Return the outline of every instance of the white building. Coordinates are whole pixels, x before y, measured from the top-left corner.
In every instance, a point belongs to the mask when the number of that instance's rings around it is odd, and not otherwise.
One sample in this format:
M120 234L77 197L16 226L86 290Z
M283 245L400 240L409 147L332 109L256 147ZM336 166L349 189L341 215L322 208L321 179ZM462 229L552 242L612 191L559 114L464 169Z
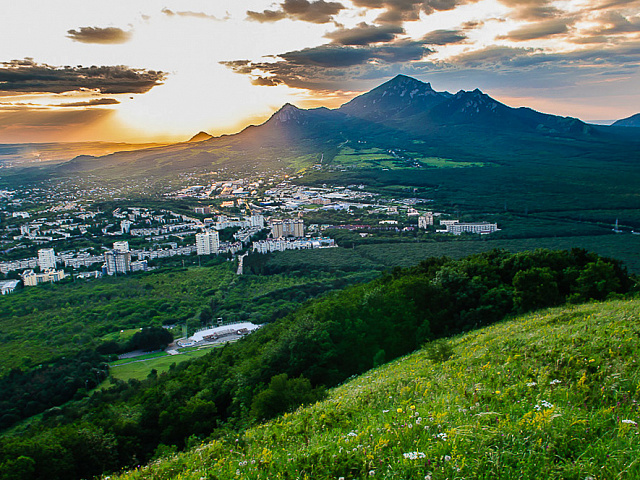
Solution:
M42 249L38 250L38 264L41 270L54 269L55 271L56 265L56 259L55 252L53 248L49 248L47 249Z
M12 293L18 285L19 284L19 280L2 280L4 281L0 281L0 294L4 295L7 294Z
M427 229L428 225L433 225L433 212L429 211L418 217L418 228L423 229Z
M119 251L114 249L115 250L107 251L104 255L105 259L106 273L109 275L113 275L117 273L128 273L131 269L131 253Z
M25 286L34 286L40 283L52 282L56 282L65 278L65 274L63 270L57 271L52 269L48 269L41 273L35 274L33 270L29 270L23 273L22 276L23 282Z
M118 241L113 243L113 250L124 253L129 252L129 245L128 241Z
M133 223L131 221L124 219L126 220L122 220L120 224L121 228L121 233L123 234L127 234L130 232L130 228Z
M466 232L476 234L488 234L493 233L499 230L496 223L479 222L481 223L457 223L447 226L447 232L455 235L459 235Z
M208 231L196 234L196 250L198 255L205 255L218 254L220 242L219 241L219 235L217 231Z
M131 262L130 266L131 272L142 271L148 271L148 265L147 260L138 260L140 261L135 261Z

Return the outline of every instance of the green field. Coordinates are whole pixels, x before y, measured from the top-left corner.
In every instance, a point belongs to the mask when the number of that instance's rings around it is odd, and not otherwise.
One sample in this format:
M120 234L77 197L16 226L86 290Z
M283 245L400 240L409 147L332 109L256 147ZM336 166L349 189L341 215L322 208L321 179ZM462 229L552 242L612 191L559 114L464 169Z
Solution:
M636 479L640 477L640 437L639 433L640 369L635 360L640 353L640 299L566 307L538 312L432 344L412 354L371 371L331 391L327 399L251 429L228 440L220 438L117 477L122 480L201 479L349 478L426 479L538 479Z
M110 376L116 379L126 381L130 379L143 380L155 369L158 374L168 371L172 365L203 356L210 352L213 347L208 347L181 353L177 355L169 355L163 352L156 355L144 355L145 358L137 357L130 359L125 359L110 363Z
M382 239L380 243L374 243L376 236L366 239L372 243L355 245L354 248L341 248L277 253L268 261L267 266L275 271L298 270L302 271L316 269L332 271L341 270L349 271L361 269L368 270L382 270L397 266L406 267L414 265L427 258L446 256L456 259L494 249L505 249L511 252L534 250L538 248L560 249L583 248L601 255L615 258L623 261L631 273L640 273L640 236L627 234L607 234L609 235L507 239L497 239L489 237L462 237L448 241L440 241L436 239L420 242L412 241L408 238L404 241Z

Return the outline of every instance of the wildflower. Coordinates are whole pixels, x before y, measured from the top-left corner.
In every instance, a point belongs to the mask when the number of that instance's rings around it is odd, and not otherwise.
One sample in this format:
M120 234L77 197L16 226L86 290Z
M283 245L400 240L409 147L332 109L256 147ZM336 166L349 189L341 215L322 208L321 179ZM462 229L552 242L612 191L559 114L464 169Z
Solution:
M444 441L446 441L448 436L447 435L447 434L443 432L444 433L441 433L437 434L437 437Z
M424 480L432 480L432 476L430 474L426 474L428 475L425 475Z
M528 387L533 387L537 385L537 382L529 382L525 385Z
M423 452L419 452L417 451L415 452L411 452L403 453L403 457L406 459L410 460L414 460L426 458L426 456Z
M397 413L403 413L403 412L402 408L397 408Z
M444 457L444 461L447 462L451 461L452 457L449 455L445 455Z
M348 433L347 436L352 437L354 437L358 435L353 431L352 431Z
M535 410L539 411L543 408L548 408L546 409L552 408L555 406L549 402L545 400L543 400L538 404L537 404L534 406Z
M389 411L390 410L387 409L383 410L383 413L388 413Z
M633 420L629 419L624 419L620 421L622 422L620 423L630 424L636 426L637 424L638 423Z
M370 470L369 472L369 476L374 476L375 474L375 470Z
M422 420L421 416L420 418L419 416L416 420L416 424L418 425L421 424Z
M561 381L557 379L555 379L550 382L550 385L554 385L562 383L561 382Z

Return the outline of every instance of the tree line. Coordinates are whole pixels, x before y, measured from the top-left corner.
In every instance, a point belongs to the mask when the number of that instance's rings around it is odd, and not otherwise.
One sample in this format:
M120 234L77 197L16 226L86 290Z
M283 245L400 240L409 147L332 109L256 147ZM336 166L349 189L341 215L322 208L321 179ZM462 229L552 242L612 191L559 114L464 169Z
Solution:
M113 387L45 413L44 418L0 438L0 477L21 468L22 480L84 478L143 462L165 452L191 445L197 441L230 435L245 427L322 397L324 390L380 364L410 352L426 342L499 321L509 315L570 302L598 300L632 291L636 285L620 262L576 249L569 251L540 250L511 254L500 249L456 261L446 258L431 258L410 269L394 269L374 281L350 287L306 304L293 313L239 341L216 350L206 356L171 368L166 374L150 375L146 381L117 382ZM82 443L81 456L74 448Z

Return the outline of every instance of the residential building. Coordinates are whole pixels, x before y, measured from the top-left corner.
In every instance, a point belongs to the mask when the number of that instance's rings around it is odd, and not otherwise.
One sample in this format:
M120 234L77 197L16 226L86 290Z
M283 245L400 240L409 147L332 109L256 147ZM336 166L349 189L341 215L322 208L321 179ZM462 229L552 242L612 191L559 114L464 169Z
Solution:
M2 280L4 281L0 281L0 294L4 295L7 294L12 293L18 285L19 284L19 280Z
M211 213L211 208L208 206L204 206L206 207L195 207L194 211L195 211L196 214L202 214L202 215Z
M288 219L284 220L274 220L270 222L271 233L273 238L276 239L282 237L293 237L298 238L304 236L304 221L301 219Z
M131 262L130 267L131 272L142 271L147 271L148 269L148 265L147 260L138 260L140 261L135 261Z
M425 229L430 225L433 225L433 212L429 211L430 212L426 212L418 217L418 228Z
M447 226L447 232L455 235L459 235L466 232L470 233L479 234L489 234L498 231L497 224L493 223L482 222L478 223L457 223Z
M113 249L115 250L108 251L104 253L105 261L106 273L109 275L113 275L119 273L128 273L131 269L131 253L127 251L125 252Z
M128 241L118 241L113 243L113 250L124 253L129 252L129 245Z
M219 235L217 231L205 231L205 232L196 234L196 250L198 255L209 255L214 254L217 256L220 244L219 239Z
M53 248L49 248L45 249L38 249L38 264L41 270L54 269L55 271L56 265L56 259L55 252Z
M124 219L126 220L122 220L120 224L121 228L121 234L126 234L130 233L130 228L133 223L131 221Z
M57 271L53 269L48 269L43 272L37 274L32 270L25 271L22 275L23 282L25 286L34 286L41 283L52 282L56 282L65 278L65 274L63 270Z

